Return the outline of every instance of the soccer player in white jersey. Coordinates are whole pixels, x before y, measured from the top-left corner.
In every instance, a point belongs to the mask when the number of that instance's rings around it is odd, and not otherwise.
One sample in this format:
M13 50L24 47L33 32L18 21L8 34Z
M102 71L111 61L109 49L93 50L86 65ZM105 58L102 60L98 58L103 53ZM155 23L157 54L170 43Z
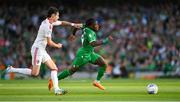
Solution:
M49 55L45 50L47 45L51 46L52 47L61 48L62 46L62 44L61 43L57 43L53 42L51 38L52 30L53 26L62 25L72 26L73 27L78 28L82 27L82 24L78 24L72 23L65 21L58 21L59 17L59 13L58 9L54 7L50 7L47 14L47 18L43 21L42 22L39 28L37 36L33 44L31 49L32 63L32 69L28 68L14 68L11 66L9 66L6 70L6 72L14 72L23 74L27 75L38 76L41 64L41 63L45 63L51 70L51 78L53 82L54 88L54 93L60 95L65 93L65 91L64 90L59 88L58 83L57 72L58 68L57 67Z

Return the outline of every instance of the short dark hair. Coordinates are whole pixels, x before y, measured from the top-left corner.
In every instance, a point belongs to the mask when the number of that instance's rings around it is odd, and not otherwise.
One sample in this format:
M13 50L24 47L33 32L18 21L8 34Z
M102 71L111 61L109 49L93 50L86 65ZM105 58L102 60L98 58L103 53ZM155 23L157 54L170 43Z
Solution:
M55 7L51 7L48 9L47 16L48 18L51 17L52 14L55 14L60 11Z
M86 20L85 25L87 27L92 25L97 24L97 20L93 18L90 18Z

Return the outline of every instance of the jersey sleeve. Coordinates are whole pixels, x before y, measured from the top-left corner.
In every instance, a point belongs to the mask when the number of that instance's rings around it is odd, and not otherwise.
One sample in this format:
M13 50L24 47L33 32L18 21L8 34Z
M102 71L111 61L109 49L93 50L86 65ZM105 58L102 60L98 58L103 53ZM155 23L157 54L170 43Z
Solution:
M46 25L45 27L44 25L44 31L45 37L50 37L51 39L52 30L50 26Z
M57 21L52 24L53 26L57 26L62 24L62 21Z

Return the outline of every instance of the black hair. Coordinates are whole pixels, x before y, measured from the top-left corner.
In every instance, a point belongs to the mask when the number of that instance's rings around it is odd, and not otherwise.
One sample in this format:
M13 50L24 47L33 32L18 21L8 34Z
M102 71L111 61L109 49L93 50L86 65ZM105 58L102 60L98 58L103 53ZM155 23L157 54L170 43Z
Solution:
M89 18L91 19L87 19L85 23L85 26L88 27L92 25L97 24L97 20L93 18Z
M86 20L84 26L83 24L83 28L87 27L91 27L90 26L98 23L96 19L92 18L90 18ZM82 30L83 29L75 28L74 27L73 32L72 34L75 35L78 30Z
M51 7L48 9L47 16L48 18L51 17L52 14L55 14L60 11L55 7Z

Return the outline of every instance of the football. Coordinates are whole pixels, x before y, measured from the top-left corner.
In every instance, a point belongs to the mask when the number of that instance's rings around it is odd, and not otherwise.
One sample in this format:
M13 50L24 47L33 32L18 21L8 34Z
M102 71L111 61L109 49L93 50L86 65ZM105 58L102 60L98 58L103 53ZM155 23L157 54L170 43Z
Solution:
M158 92L158 86L155 84L152 83L147 85L147 90L148 94L157 94Z

